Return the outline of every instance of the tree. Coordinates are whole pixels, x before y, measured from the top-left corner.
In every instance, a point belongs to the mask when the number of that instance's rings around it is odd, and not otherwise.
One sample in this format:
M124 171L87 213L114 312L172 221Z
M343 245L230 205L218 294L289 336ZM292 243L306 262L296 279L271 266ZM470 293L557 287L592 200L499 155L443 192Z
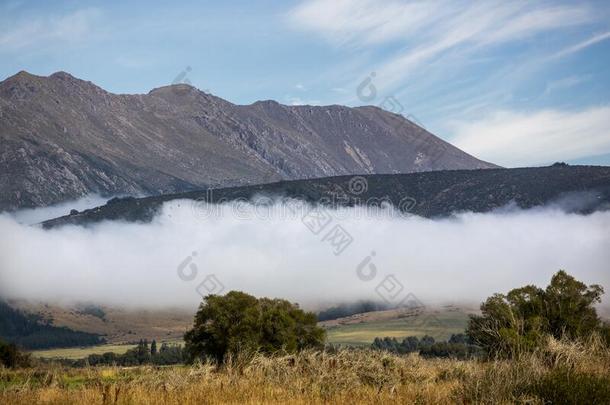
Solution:
M558 338L564 335L570 338L586 336L601 326L601 321L597 314L594 304L601 302L601 297L604 293L603 287L597 285L587 286L583 283L575 279L564 271L559 271L552 279L544 294L545 306L545 315L547 319L550 333Z
M257 298L239 291L232 291L223 296L209 295L204 298L195 317L193 328L185 334L185 350L189 360L206 357L210 357L220 362L228 353L249 352L259 350L266 353L271 353L281 350L293 352L312 347L322 347L326 333L318 326L315 314L303 311L297 305L281 299Z
M15 344L6 343L0 340L0 365L9 368L24 367L29 365L30 360L30 356L21 352Z
M470 317L467 333L474 343L481 346L492 356L512 357L520 353L530 351L541 345L545 336L550 335L559 338L565 337L571 339L584 337L595 331L602 332L602 324L593 305L600 302L604 289L598 285L587 286L562 270L553 276L549 285L545 290L532 285L511 290L508 294L495 294L487 299L481 306L482 315Z
M156 340L153 340L150 347L150 353L153 358L156 354L157 356L157 345Z
M149 349L147 340L143 340L141 339L135 349L135 356L137 360L138 364L146 364L151 362L151 353Z
M386 337L382 338L376 337L371 346L374 350L382 350L400 354L417 353L423 357L429 358L434 357L454 358L463 359L476 357L480 356L481 349L477 346L471 344L463 333L456 335L452 335L448 341L444 341L436 342L433 337L426 335L420 339L415 336L408 336L400 343L394 338Z

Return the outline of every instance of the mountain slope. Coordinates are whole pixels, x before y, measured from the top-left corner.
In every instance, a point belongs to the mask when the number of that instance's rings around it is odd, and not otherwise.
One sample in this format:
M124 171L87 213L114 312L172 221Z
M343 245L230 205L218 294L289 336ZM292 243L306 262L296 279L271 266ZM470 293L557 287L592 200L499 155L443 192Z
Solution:
M75 198L94 192L104 195L128 194L133 195L178 192L213 186L243 185L283 179L308 178L357 173L401 173L430 170L490 168L495 166L468 155L400 116L371 106L354 108L339 106L285 106L272 101L263 101L248 105L236 105L186 85L174 85L156 89L147 94L133 95L111 94L89 82L77 79L62 71L44 78L22 71L0 83L0 210L40 206Z
M21 347L28 349L41 349L57 347L88 346L99 344L105 341L98 336L100 335L72 330L65 327L56 327L45 321L38 316L31 314L27 314L14 308L4 301L0 300L0 337L11 343L14 343Z
M280 197L296 198L313 203L322 203L336 206L377 205L385 201L404 211L425 217L443 217L459 211L486 212L512 204L522 208L529 208L554 203L568 211L587 213L610 208L610 167L578 166L552 166L539 168L440 171L406 174L382 175L370 175L356 177L364 187L358 188L352 187L354 176L344 176L306 180L284 181L268 184L199 191L137 199L133 198L113 199L103 206L44 222L43 227L48 228L70 224L84 225L105 220L150 221L164 202L181 199L187 199L211 202L226 202L237 200L252 199L261 195Z

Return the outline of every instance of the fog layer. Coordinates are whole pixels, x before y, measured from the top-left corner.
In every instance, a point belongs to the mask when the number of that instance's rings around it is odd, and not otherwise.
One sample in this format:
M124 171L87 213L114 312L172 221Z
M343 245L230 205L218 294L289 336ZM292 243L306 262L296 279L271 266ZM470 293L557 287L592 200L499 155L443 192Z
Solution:
M284 297L312 309L330 303L361 299L375 299L397 304L413 295L424 303L451 302L478 302L493 293L531 283L544 286L557 270L564 269L587 283L598 283L610 290L610 212L598 212L587 216L566 213L556 207L523 211L511 209L485 214L464 213L449 219L431 220L412 216L404 217L388 209L381 212L365 212L360 208L308 212L280 202L264 208L243 203L239 206L198 206L189 201L174 201L164 205L159 215L149 224L106 222L84 227L70 226L49 230L22 224L11 215L0 214L0 295L6 298L21 298L68 303L81 301L142 307L177 307L194 308L204 294L240 290L259 296ZM29 212L29 216L45 216L44 210Z

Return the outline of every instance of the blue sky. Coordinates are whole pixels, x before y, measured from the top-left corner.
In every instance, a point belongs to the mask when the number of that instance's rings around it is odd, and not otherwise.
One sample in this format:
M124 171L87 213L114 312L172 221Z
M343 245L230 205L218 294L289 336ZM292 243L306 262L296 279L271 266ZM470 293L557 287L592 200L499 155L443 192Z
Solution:
M481 158L506 166L544 165L558 160L589 164L610 164L610 2L573 2L547 1L431 1L316 0L312 1L142 2L83 1L44 2L6 1L0 2L0 77L5 78L21 70L45 76L61 69L116 93L145 93L153 88L170 84L185 71L184 81L235 103L246 104L263 99L274 99L285 104L310 104L381 105L411 118L442 138Z

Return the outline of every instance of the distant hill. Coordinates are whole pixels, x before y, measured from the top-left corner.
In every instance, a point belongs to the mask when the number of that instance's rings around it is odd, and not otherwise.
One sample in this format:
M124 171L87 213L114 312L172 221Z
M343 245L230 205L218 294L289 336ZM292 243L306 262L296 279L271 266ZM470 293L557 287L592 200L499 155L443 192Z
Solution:
M586 213L610 207L610 167L554 165L550 167L531 168L442 171L388 175L344 176L305 180L285 181L260 185L214 189L136 199L136 198L113 199L103 206L44 222L46 228L68 224L87 224L105 220L150 221L164 202L180 199L202 200L212 202L251 199L258 195L298 198L313 203L323 203L338 206L351 206L360 204L379 205L383 200L404 211L429 218L447 216L459 211L487 212L513 203L516 207L530 208L556 202L566 210ZM361 187L354 187L355 180Z
M21 72L0 82L0 211L47 205L77 198L90 193L105 195L151 195L213 187L264 183L285 179L300 179L359 173L404 173L433 170L490 168L495 166L472 157L403 117L372 106L352 108L337 105L325 106L286 106L273 101L261 101L248 105L237 105L183 84L162 87L145 94L112 94L91 83L61 72L45 77Z
M83 332L76 331L63 327L56 327L49 324L36 315L25 313L12 307L7 303L0 300L0 338L17 345L26 349L43 349L61 347L88 346L103 343L104 341L99 335Z

